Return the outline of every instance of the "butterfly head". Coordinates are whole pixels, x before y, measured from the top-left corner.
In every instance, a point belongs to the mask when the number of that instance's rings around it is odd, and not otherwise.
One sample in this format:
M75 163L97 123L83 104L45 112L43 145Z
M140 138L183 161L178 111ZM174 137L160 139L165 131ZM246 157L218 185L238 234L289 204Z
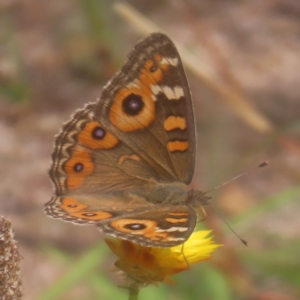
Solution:
M201 191L202 190L197 190L191 189L188 194L187 203L189 205L193 207L197 207L201 206L208 205L210 204L211 196L205 195L207 194Z

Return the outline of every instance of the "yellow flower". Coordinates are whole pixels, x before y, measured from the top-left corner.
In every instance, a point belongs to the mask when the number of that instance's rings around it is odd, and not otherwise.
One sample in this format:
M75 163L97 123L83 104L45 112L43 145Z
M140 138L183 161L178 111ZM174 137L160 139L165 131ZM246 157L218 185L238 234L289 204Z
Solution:
M124 272L129 284L137 284L141 287L150 284L157 284L161 282L168 283L174 283L170 276L188 269L193 265L208 259L210 258L212 252L217 248L221 246L213 242L212 237L208 237L211 231L207 230L208 231L199 231L192 234L188 241L181 245L170 248L156 248L144 247L126 240L123 240L115 238L106 238L105 240L110 248L120 259L116 261L115 266Z

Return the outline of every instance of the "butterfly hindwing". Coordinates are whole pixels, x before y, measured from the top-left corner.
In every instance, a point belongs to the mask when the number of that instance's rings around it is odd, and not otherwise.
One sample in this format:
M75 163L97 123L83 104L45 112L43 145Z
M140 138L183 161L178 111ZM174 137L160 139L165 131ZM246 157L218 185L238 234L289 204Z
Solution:
M139 213L147 210L155 205L148 202L142 190L133 190L129 192L126 190L116 190L109 193L99 193L95 194L87 193L86 194L70 193L64 196L55 196L47 203L45 208L46 214L54 218L58 218L65 221L84 225L95 224L106 222L111 219L117 218L121 218L129 214Z
M185 242L194 230L197 220L196 215L194 210L187 206L180 205L176 206L161 206L158 211L157 207L150 207L145 211L133 214L129 214L120 218L116 218L112 220L107 220L100 222L97 226L100 230L107 234L124 239L130 240L147 247L171 247Z

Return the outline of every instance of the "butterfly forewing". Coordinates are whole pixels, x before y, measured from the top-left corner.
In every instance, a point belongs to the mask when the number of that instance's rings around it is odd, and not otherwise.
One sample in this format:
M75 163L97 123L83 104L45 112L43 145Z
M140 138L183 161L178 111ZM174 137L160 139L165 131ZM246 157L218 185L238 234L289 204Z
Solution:
M108 84L104 89L98 104L99 110L98 116L109 116L103 121L115 135L132 148L133 152L137 153L143 159L147 161L149 165L159 173L159 181L164 182L182 181L189 184L193 174L195 159L195 133L192 103L185 75L179 55L174 45L169 38L162 34L156 33L140 42L129 55L128 60L121 70Z

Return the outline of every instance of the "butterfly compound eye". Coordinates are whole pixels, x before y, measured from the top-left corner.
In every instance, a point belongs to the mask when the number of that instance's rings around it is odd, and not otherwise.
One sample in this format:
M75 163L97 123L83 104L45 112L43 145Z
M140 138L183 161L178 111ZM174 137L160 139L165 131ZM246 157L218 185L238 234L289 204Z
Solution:
M132 93L125 98L122 103L122 108L124 112L128 115L134 116L139 114L142 110L144 106L144 103L141 96Z

